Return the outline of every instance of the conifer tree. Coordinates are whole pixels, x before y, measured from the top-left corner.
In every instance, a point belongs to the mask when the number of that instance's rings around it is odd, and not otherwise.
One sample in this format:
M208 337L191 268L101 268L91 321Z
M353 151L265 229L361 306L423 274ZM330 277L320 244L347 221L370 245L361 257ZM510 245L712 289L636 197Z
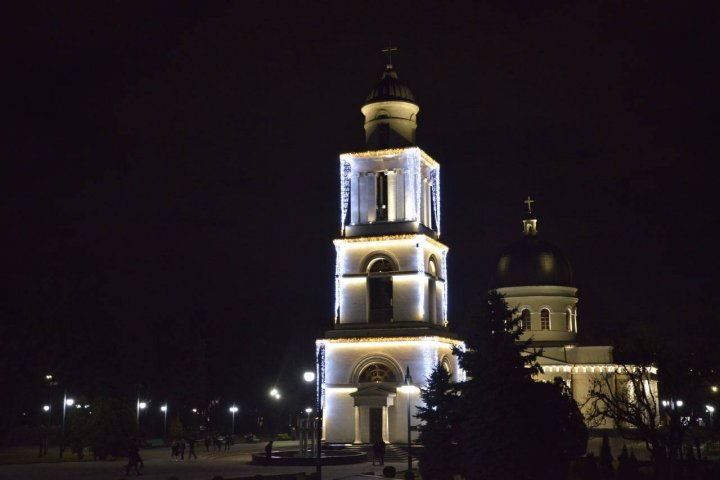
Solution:
M456 445L454 428L456 419L455 405L457 398L454 393L454 387L449 373L442 364L438 364L429 377L428 386L422 389L420 396L425 406L418 406L416 417L421 420L419 427L419 442L424 446L419 455L419 466L422 478L444 480L451 479L455 466Z
M587 433L577 405L567 394L562 383L537 383L532 377L541 370L536 360L539 353L527 342L518 341L522 332L516 310L508 308L503 296L494 290L486 295L479 316L465 335L466 348L455 352L468 379L449 388L436 368L427 391L428 407L437 406L436 412L422 411L423 420L446 424L446 428L428 425L423 433L423 444L427 447L437 442L439 446L451 445L451 464L448 469L467 478L490 479L566 478L569 460L584 452ZM428 478L447 478L441 473L434 473Z

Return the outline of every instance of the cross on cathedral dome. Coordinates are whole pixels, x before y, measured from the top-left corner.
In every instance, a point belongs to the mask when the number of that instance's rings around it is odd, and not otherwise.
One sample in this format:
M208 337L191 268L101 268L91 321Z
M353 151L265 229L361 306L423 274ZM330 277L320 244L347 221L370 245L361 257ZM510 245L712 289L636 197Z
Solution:
M499 256L495 271L493 276L492 287L497 288L525 286L559 286L574 287L574 275L570 262L558 247L538 237L536 225L537 220L531 209L532 200L529 196L526 201L527 207L526 217L523 221L524 227L523 238L511 244L503 250Z

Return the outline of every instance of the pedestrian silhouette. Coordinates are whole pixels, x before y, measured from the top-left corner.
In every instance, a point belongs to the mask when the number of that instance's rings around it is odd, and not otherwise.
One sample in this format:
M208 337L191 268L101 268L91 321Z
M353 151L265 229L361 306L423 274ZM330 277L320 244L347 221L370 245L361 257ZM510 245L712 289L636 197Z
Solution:
M271 458L272 451L273 445L273 440L269 441L265 447L265 451L266 457L267 459Z
M139 467L143 464L139 453L139 447L135 441L130 446L128 450L128 463L126 467L126 476L129 475L131 470L134 470L136 475L140 475Z
M195 452L195 440L193 439L189 439L188 442L188 450L189 448L188 455L188 459L192 458L193 457L197 460L197 456Z

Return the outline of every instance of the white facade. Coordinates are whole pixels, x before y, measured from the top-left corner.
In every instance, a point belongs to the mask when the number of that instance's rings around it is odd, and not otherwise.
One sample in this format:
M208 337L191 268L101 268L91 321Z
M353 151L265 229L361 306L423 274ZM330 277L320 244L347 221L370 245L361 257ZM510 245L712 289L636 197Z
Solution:
M362 109L365 118L366 140L371 150L340 155L340 237L334 241L336 252L335 326L316 342L322 383L323 441L334 443L408 442L407 414L409 405L412 416L421 402L419 394L434 368L441 364L457 381L463 378L452 349L464 347L447 328L447 247L440 242L440 165L414 144L417 108L410 93L388 64L388 69ZM411 382L406 381L406 372L411 374Z
M527 251L515 249L508 254L502 255L498 265L498 272L502 272L506 285L513 276L512 268L520 271L529 284L521 285L517 283L496 289L504 295L509 306L516 309L524 329L519 342L532 341L531 349L541 354L537 360L543 371L536 376L537 381L552 381L556 378L561 378L571 390L573 397L585 415L588 411L587 399L595 377L610 375L613 380L609 382L614 388L623 388L628 381L624 369L637 367L614 364L612 346L579 346L576 341L578 326L577 289L572 286L572 274L566 275L560 266L567 261L559 256L559 252L550 250L545 245L541 248L529 241ZM523 219L523 234L527 237L537 236L537 220L528 208L529 218ZM657 399L658 384L655 379L644 387ZM568 280L565 285L548 284L552 278ZM604 423L593 427L614 428L612 424ZM536 282L530 280L534 275Z

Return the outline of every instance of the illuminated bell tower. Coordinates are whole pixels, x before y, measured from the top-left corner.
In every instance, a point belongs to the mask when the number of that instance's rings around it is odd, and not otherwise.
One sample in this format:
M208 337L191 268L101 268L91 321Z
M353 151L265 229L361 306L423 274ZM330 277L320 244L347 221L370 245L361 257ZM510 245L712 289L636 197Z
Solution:
M419 108L410 89L400 80L389 60L380 81L371 91L362 108L368 151L340 155L340 238L334 241L336 252L335 325L317 344L325 367L325 407L324 438L330 442L371 443L381 438L386 442L407 442L406 409L408 400L413 406L420 403L417 387L412 393L401 393L396 389L403 384L406 368L410 368L415 387L422 386L436 365L443 364L456 380L461 376L452 349L462 345L447 329L447 247L440 242L440 165L414 144Z

